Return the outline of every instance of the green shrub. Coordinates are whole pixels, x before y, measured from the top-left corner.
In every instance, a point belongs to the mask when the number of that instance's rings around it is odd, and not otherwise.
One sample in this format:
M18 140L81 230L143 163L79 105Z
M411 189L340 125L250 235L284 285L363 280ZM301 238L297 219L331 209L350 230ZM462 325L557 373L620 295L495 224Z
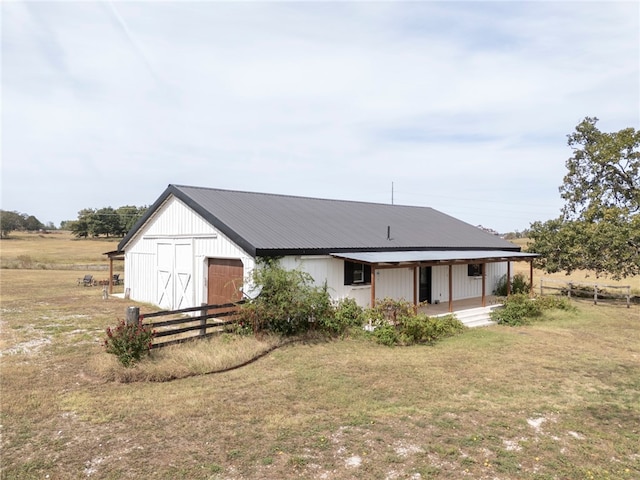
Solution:
M389 324L395 325L402 322L404 318L416 315L413 304L410 303L402 299L398 300L389 298L384 298L384 299L377 301L374 307L367 309L366 317L371 320L373 326L379 326Z
M504 302L502 307L491 312L491 318L499 324L515 326L529 324L532 318L541 315L542 311L539 304L533 301L525 294L514 294L507 298Z
M491 311L491 318L499 324L514 326L530 324L532 320L540 317L545 310L554 309L571 310L573 308L567 298L550 296L531 298L524 294L517 294L509 296L505 301L502 308Z
M143 356L149 354L152 344L152 340L155 333L150 327L137 323L127 324L124 320L120 320L118 324L115 328L108 327L106 330L106 338L104 341L104 346L107 353L116 355L121 364L126 367L130 367L142 359Z
M575 308L571 303L569 299L565 297L555 296L544 296L536 297L536 301L540 306L541 310L557 309L561 310L570 311L574 310Z
M371 320L371 324L374 328L372 335L375 340L384 345L406 345L432 343L449 336L462 332L465 328L463 324L452 315L441 317L429 317L423 314L416 313L412 304L403 300L395 300L386 298L376 304L374 308L366 310L366 316Z
M530 285L528 281L523 274L517 273L519 274L514 275L511 282L511 288L510 292L513 294L528 294L530 291ZM492 294L499 296L507 296L507 276L503 275L498 281L494 290Z
M342 334L354 327L361 327L364 322L364 309L358 305L355 299L347 297L338 301L334 309L333 315L326 315L323 319L321 327L330 334Z
M444 338L453 336L463 332L466 328L462 322L455 317L456 316L452 314L440 317L429 317L428 327L429 326L428 331L432 341L435 341Z
M276 259L263 259L253 271L253 283L261 290L257 298L241 306L238 316L238 325L244 325L239 328L249 328L256 333L267 331L283 335L293 335L305 332L317 325L322 325L330 321L333 314L333 309L326 285L319 287L314 286L312 277L308 273L298 270L285 270Z
M401 339L404 344L433 343L441 339L455 335L464 331L465 327L454 315L450 315L439 317L429 317L423 314L419 314L412 317L406 318L402 325L400 325Z
M388 324L385 325L381 325L377 327L373 330L372 335L378 343L388 346L393 346L399 343L400 337L394 325Z

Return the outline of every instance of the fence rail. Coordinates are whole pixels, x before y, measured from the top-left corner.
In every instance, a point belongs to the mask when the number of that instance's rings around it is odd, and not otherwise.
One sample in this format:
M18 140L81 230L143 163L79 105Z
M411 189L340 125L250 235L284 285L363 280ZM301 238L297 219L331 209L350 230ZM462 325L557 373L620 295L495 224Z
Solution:
M201 339L222 333L226 326L236 323L239 306L244 302L211 305L205 304L198 307L140 314L138 307L128 307L127 312L127 322L137 322L154 330L155 331L152 349L160 348L197 339ZM174 318L156 321L155 318L173 316ZM201 315L188 315L199 311Z
M568 298L574 297L593 298L594 304L597 305L599 300L625 299L627 308L630 308L631 298L631 285L605 285L598 283L581 282L563 281L547 279L540 279L540 295L543 296L545 290L559 291L562 295L566 294ZM613 293L606 290L623 290L627 293Z

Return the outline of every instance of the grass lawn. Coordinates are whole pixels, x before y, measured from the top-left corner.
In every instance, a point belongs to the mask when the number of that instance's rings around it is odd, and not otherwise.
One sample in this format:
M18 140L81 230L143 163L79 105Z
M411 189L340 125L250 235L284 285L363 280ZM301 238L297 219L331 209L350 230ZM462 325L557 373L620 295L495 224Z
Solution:
M223 373L202 374L167 382L140 381L124 383L113 380L113 358L101 349L104 329L121 318L130 302L111 297L103 301L100 288L77 286L78 271L5 269L0 270L1 479L120 479L125 478L190 479L640 479L640 309L576 301L577 312L555 312L533 326L511 328L497 326L472 330L433 346L387 348L357 338L285 345L250 365ZM178 368L169 362L178 358L196 373L207 356L225 360L215 365L228 366L230 349L238 359L263 347L254 339L211 342L157 353L145 363L165 368ZM50 256L46 249L35 249L31 256ZM99 255L108 242L93 242ZM71 251L81 242L69 240Z

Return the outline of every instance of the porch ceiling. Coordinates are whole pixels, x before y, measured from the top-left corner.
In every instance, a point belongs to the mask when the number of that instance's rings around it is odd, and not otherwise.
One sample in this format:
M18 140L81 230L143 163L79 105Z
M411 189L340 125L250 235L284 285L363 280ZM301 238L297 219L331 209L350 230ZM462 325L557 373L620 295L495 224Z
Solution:
M489 251L470 250L450 251L384 251L341 253L333 253L332 256L356 262L378 265L442 264L465 263L474 263L528 260L538 256L537 254L531 253L493 250Z

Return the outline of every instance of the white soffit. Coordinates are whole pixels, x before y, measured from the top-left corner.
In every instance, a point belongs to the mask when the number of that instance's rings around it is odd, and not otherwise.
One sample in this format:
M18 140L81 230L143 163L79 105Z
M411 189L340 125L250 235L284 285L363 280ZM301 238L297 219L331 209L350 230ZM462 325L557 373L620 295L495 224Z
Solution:
M476 250L462 251L453 251L392 251L337 253L330 254L333 256L357 262L373 264L394 264L409 263L432 262L479 261L495 260L493 261L508 260L523 260L538 256L537 254L531 253L508 251L480 251Z

